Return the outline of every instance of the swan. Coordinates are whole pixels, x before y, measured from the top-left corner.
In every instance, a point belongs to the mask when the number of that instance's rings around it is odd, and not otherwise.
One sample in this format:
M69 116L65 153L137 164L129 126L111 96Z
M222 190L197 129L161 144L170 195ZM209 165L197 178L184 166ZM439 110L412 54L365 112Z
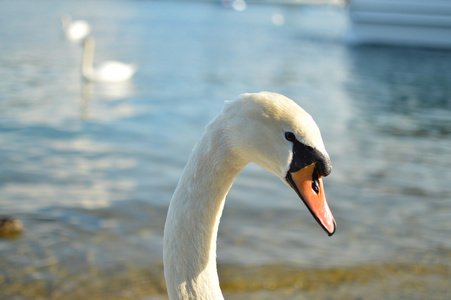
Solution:
M216 263L216 244L218 228L226 196L235 178L248 163L253 162L279 177L298 194L322 228L331 236L335 231L336 224L325 198L322 179L331 172L330 158L326 150L318 127L310 115L292 100L282 95L269 92L243 94L234 101L226 103L221 113L207 126L203 135L194 147L182 174L169 205L164 231L163 246L164 271L169 299L197 299L210 300L223 299L218 277Z
M90 34L91 30L90 26L86 21L82 20L80 20L72 21L72 17L70 15L64 14L61 19L63 30L65 35L68 40L76 41L80 41L84 39Z
M106 61L102 63L94 68L93 65L95 42L94 37L87 37L84 43L84 47L82 65L82 75L85 79L89 81L106 82L115 82L128 81L134 74L137 68L132 64L128 64L116 61Z

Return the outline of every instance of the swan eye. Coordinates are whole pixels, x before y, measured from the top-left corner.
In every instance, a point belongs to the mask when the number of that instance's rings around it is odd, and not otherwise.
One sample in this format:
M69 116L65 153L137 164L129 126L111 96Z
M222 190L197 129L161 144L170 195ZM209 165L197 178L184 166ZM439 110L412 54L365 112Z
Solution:
M296 139L295 135L291 132L287 132L285 133L285 137L288 141L292 141L296 140Z

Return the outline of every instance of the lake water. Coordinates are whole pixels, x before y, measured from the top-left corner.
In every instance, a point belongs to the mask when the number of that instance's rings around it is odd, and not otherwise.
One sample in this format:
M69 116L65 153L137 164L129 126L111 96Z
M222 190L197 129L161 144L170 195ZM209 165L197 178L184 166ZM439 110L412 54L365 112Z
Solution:
M325 180L327 199L339 227L333 237L327 237L292 190L256 165L249 165L237 179L228 197L218 236L218 263L223 290L227 299L448 299L451 289L451 52L421 49L347 46L344 42L347 25L346 11L335 7L260 5L251 3L241 13L214 3L202 2L14 0L0 2L0 215L12 215L24 223L24 233L14 239L0 239L0 299L165 299L162 259L162 236L167 206L190 151L208 122L219 112L225 100L235 99L241 93L268 90L288 95L312 114L321 129L334 169ZM64 39L59 19L64 12L89 21L96 41L96 63L110 58L135 63L139 69L131 81L120 84L83 83L80 74L82 46Z

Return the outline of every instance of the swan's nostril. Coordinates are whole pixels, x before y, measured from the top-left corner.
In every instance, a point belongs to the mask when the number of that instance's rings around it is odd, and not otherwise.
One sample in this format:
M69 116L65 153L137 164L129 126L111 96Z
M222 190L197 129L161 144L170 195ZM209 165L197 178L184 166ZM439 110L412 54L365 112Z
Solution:
M315 193L318 194L320 190L319 184L319 177L318 172L315 168L315 170L312 175L312 188Z
M313 180L312 183L312 188L315 192L317 195L319 192L319 183L317 179L315 180Z

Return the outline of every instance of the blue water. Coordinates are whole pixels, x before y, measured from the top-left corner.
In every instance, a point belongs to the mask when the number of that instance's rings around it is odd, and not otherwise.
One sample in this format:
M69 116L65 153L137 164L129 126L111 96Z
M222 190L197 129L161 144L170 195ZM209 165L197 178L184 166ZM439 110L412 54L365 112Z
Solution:
M374 47L352 48L343 43L347 27L346 11L338 7L263 5L249 3L245 11L237 12L215 3L196 2L15 0L0 2L0 194L0 215L14 216L24 224L24 233L14 239L0 239L0 299L137 299L165 294L162 273L162 235L167 206L187 158L204 127L220 110L225 100L235 99L241 93L268 90L288 95L311 113L319 125L332 160L333 172L325 181L327 199L338 224L336 235L327 237L292 190L256 165L249 165L238 178L227 200L218 238L218 261L220 269L232 268L230 278L225 271L221 279L228 294L244 290L231 283L234 276L251 269L239 279L249 288L253 279L280 272L266 287L254 288L243 299L274 299L287 297L272 293L290 288L291 300L311 295L314 299L400 299L404 295L445 299L451 275L451 170L451 51ZM59 18L65 13L90 22L96 43L95 62L114 59L137 64L138 70L131 81L119 84L84 83L80 78L82 46L64 39ZM318 289L287 285L286 265L319 277L325 269L344 272L348 277L331 272ZM284 26L276 26L271 19L276 14L284 16ZM335 275L347 291L334 289Z

